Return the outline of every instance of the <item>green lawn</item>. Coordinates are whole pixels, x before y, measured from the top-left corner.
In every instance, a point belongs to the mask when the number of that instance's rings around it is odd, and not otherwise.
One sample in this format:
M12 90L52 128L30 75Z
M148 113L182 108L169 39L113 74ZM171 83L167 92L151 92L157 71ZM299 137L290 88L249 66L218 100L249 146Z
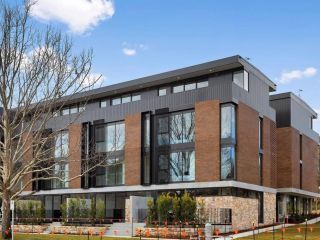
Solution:
M300 226L289 227L291 228L286 228L283 237L284 240L304 240L305 238L305 225L298 225ZM320 223L319 223L312 225L308 226L307 236L307 240L320 240ZM255 240L273 240L273 235L272 231L267 233L263 233L255 236ZM282 235L281 230L277 230L275 234L275 240L282 240ZM241 238L238 240L252 240L253 236L252 235L248 237ZM297 229L297 228L301 227L301 232L299 233ZM312 232L311 230L310 228L312 228ZM257 229L255 232L257 233Z
M84 236L66 235L62 235L54 234L56 235L46 234L15 234L14 239L17 240L52 240L50 239L57 240L87 240L88 238L88 236ZM112 240L121 239L125 240L130 238L126 238L108 237L102 237L103 240ZM99 236L90 236L89 239L92 240L99 240L102 238Z

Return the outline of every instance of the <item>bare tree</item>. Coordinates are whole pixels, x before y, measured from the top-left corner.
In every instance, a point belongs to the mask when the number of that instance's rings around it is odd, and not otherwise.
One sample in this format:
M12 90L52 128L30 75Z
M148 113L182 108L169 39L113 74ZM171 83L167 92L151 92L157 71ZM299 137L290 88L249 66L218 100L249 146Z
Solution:
M30 18L31 2L27 2L21 6L13 6L2 2L0 8L0 100L1 108L0 131L1 135L0 148L0 190L2 201L2 238L9 237L4 233L10 226L10 200L16 199L26 188L30 184L34 181L55 179L65 181L61 176L54 174L56 168L64 162L54 160L53 154L55 145L54 141L56 134L60 129L48 131L48 125L54 116L54 111L60 111L71 98L91 88L99 80L90 77L92 58L92 51L83 51L77 55L74 54L73 45L69 37L63 35L58 31L49 27L44 30L39 31ZM24 162L24 156L32 151L32 158ZM30 174L34 175L32 179L27 178ZM85 169L90 172L91 167Z

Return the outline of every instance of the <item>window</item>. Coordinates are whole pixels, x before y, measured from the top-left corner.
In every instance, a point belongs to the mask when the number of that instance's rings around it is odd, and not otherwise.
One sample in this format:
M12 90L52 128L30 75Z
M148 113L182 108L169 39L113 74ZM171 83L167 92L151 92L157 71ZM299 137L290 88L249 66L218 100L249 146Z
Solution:
M123 122L116 122L118 123L113 123L95 126L95 149L97 153L106 152L110 152L119 151L124 149L125 139L125 126Z
M165 88L160 88L158 91L158 96L165 96L167 93L167 89Z
M225 180L230 179L234 179L235 177L235 147L233 146L224 146L222 147L221 148L221 179Z
M208 87L208 80L200 80L202 81L198 81L187 83L180 85L175 86L172 88L172 92L174 93L178 93L180 92L194 90L198 88L203 88ZM159 95L160 97L160 92Z
M69 152L69 136L68 131L61 131L57 133L55 137L55 146L54 155L56 159L59 158L64 158L68 156Z
M313 118L311 116L310 120L309 124L311 125L309 125L310 129L313 129Z
M184 90L184 85L177 85L179 86L174 86L173 89L173 93L177 93L185 91Z
M195 181L195 165L194 142L194 131L195 115L194 111L185 111L157 116L156 119L156 126L157 139L156 152L158 164L157 179L159 184L161 183L191 181Z
M195 121L194 116L194 112L186 112L182 113L177 113L170 116L158 117L158 145L178 144L192 142L194 141L194 123Z
M142 120L143 132L143 136L142 141L143 139L142 156L142 169L143 173L142 177L142 183L145 185L149 185L151 182L151 177L150 173L151 169L151 151L150 147L151 141L151 137L150 133L151 129L151 125L150 121L151 115L150 113L143 113Z
M186 84L185 87L185 91L193 90L196 89L196 83L188 83L190 84Z
M261 151L263 148L263 119L261 118L259 118L259 147Z
M225 104L221 106L221 134L220 132L221 151L220 155L221 159L221 180L235 179L236 174L235 171L235 167L236 155L235 151L236 145L236 112L235 105L231 104Z
M260 185L263 185L263 153L262 155L260 152L258 161L259 171L259 175Z
M69 136L68 131L61 131L56 134L55 139L55 146L54 153L55 161L54 172L54 176L58 177L60 179L53 179L52 184L52 188L56 189L57 188L67 188L68 186L69 172L69 165L67 161L66 162L69 152Z
M131 95L125 95L123 96L122 97L122 105L123 103L127 103L131 102Z
M195 156L194 151L189 151L191 152L174 152L170 154L170 182L193 181L195 180Z
M205 81L201 81L197 83L197 88L201 88L208 87L208 81L207 80Z
M138 101L141 100L141 95L139 94L135 94L133 96L132 94L132 99L133 103L134 101Z
M106 160L106 167L99 167L99 168L96 173L96 186L111 186L124 184L124 162L122 157L120 158L114 158Z
M61 114L62 116L69 115L69 108L64 108L66 109L62 109Z
M113 98L112 101L112 105L120 105L121 103L121 98Z
M249 91L249 75L247 71L243 70L235 72L233 74L233 82L240 87L247 91Z
M141 95L139 94L126 94L120 97L113 98L111 101L111 105L118 105L127 103L141 100Z
M100 101L100 108L104 108L107 107L107 100L104 100Z
M78 107L76 106L74 106L70 108L70 114L73 114L78 112Z
M232 103L221 108L221 137L222 139L226 139L232 142L235 141L236 136L235 123L235 107Z

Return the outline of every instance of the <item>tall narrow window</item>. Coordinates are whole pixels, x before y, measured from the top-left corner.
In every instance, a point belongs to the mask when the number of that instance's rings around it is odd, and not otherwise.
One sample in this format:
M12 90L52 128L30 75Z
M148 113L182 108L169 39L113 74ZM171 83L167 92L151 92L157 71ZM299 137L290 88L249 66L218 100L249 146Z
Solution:
M56 134L55 139L54 160L55 160L54 171L54 176L55 176L60 179L54 179L52 183L52 188L56 189L59 188L67 188L68 186L69 174L69 165L67 159L67 158L69 154L69 135L68 131L61 131Z
M142 132L143 138L142 157L142 169L143 173L142 178L142 184L147 185L151 184L151 177L150 173L151 169L151 148L150 150L151 142L150 134L151 128L150 113L144 113L142 118L143 134Z
M236 174L235 171L235 167L236 155L235 151L236 141L236 112L234 104L226 104L221 106L221 131L220 135L221 139L221 154L220 152L221 160L221 164L220 168L221 176L221 180L235 179Z
M263 153L262 155L260 152L258 161L259 169L259 177L260 185L263 185Z
M116 123L100 124L95 127L95 153L99 155L100 158L105 157L105 166L97 167L95 175L95 186L106 186L119 185L124 184L124 156L125 134L125 126L124 122L114 122Z
M263 149L263 119L261 118L259 118L259 148L262 149Z

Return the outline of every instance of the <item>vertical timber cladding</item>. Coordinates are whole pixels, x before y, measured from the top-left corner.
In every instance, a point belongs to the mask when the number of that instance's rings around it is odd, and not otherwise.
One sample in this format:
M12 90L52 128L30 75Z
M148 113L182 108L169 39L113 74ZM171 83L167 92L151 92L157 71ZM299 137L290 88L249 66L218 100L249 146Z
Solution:
M211 100L207 101L195 102L195 154L196 158L195 165L195 178L196 182L200 182L219 181L220 179L220 105L219 100Z
M23 133L22 137L24 142L24 147L23 151L25 151L25 153L23 156L23 165L29 164L27 163L32 160L33 156L32 135L31 137L32 133L28 134L29 133ZM25 175L23 179L23 184L25 184L31 180L32 178L32 173L28 173L30 174ZM32 191L32 183L29 183L24 190L25 191Z
M318 192L318 185L317 181L318 177L317 171L318 167L318 151L317 149L318 147L316 142L308 137L304 135L302 137L302 162L303 160L302 167L302 189L308 191L314 192Z
M259 143L258 139L259 133L259 127L258 123L259 119L259 115L257 111L254 110L245 104L241 102L239 102L237 110L237 148L236 159L237 173L236 173L238 181L248 183L260 185L259 172L259 166L258 162L259 150Z
M284 127L282 128L277 128L277 184L278 188L287 188L291 187L296 188L300 188L299 169L299 138L299 132L295 129L291 127Z
M74 189L81 188L81 176L80 178L81 172L81 151L82 129L82 125L80 124L73 124L68 126L69 134L69 179L76 178L72 180L71 180L69 184L69 188Z
M130 115L126 116L125 121L125 160L124 159L125 165L125 185L141 185L141 143L142 145L141 138L142 124L141 117L141 113L137 113Z

